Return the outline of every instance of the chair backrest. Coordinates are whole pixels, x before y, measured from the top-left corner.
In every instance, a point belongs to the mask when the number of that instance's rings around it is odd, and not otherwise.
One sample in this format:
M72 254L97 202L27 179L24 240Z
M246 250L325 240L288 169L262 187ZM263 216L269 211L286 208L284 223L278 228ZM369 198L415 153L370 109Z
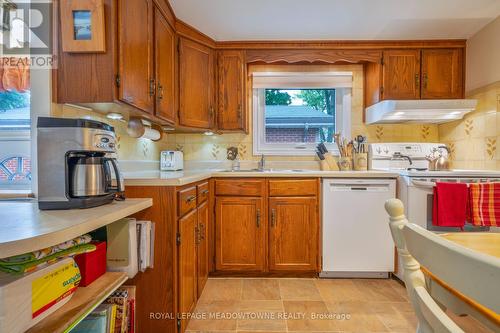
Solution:
M420 263L412 256L414 247L419 245L413 242L411 247L408 247L406 230L410 224L404 215L404 208L402 202L397 199L391 199L386 202L385 207L390 217L389 223L392 236L403 264L404 272L404 278L408 294L418 320L418 327L417 332L427 333L440 332L458 333L463 331L451 320L430 295L426 287L424 275L420 269Z

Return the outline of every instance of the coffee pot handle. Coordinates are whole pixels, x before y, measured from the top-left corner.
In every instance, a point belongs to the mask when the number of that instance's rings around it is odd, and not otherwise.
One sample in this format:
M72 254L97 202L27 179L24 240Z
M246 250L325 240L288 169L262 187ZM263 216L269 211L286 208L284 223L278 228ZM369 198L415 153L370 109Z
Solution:
M124 180L122 175L120 172L117 162L115 158L108 158L105 160L111 162L116 178L117 184L117 186L111 189L113 192L120 193L123 197L124 187Z

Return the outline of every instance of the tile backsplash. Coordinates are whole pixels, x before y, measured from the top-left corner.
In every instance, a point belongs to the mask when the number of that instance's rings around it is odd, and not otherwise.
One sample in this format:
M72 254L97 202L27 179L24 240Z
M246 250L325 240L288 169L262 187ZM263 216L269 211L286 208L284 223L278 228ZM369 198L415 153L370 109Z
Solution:
M500 100L500 81L495 83L471 92L467 97L479 100L475 111L465 116L462 120L439 125L439 137L442 142L448 144L452 152L452 167L460 169L481 169L500 170Z

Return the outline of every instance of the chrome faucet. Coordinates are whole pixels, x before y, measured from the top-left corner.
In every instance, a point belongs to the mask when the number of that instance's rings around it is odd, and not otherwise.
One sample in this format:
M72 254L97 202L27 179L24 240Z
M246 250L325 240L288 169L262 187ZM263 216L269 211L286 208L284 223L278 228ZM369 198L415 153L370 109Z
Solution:
M258 164L258 170L260 171L264 171L265 169L265 157L263 153L261 156L261 158Z

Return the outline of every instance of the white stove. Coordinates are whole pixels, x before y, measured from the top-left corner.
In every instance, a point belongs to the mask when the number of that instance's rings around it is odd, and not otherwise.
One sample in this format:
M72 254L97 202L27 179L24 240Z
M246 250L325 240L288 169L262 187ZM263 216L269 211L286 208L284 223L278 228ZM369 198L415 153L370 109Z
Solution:
M454 182L465 183L488 182L500 182L500 171L492 170L459 170L431 171L427 170L428 162L425 157L434 149L444 145L437 143L378 143L369 145L369 169L394 171L400 174L398 181L398 198L403 202L405 209L405 214L410 222L414 223L434 232L442 232L459 231L458 228L437 227L432 224L433 198L433 190L436 182ZM474 227L466 224L465 231L476 232L491 231L486 227ZM395 275L402 279L402 268L400 264ZM446 155L446 150L443 150L442 154Z

